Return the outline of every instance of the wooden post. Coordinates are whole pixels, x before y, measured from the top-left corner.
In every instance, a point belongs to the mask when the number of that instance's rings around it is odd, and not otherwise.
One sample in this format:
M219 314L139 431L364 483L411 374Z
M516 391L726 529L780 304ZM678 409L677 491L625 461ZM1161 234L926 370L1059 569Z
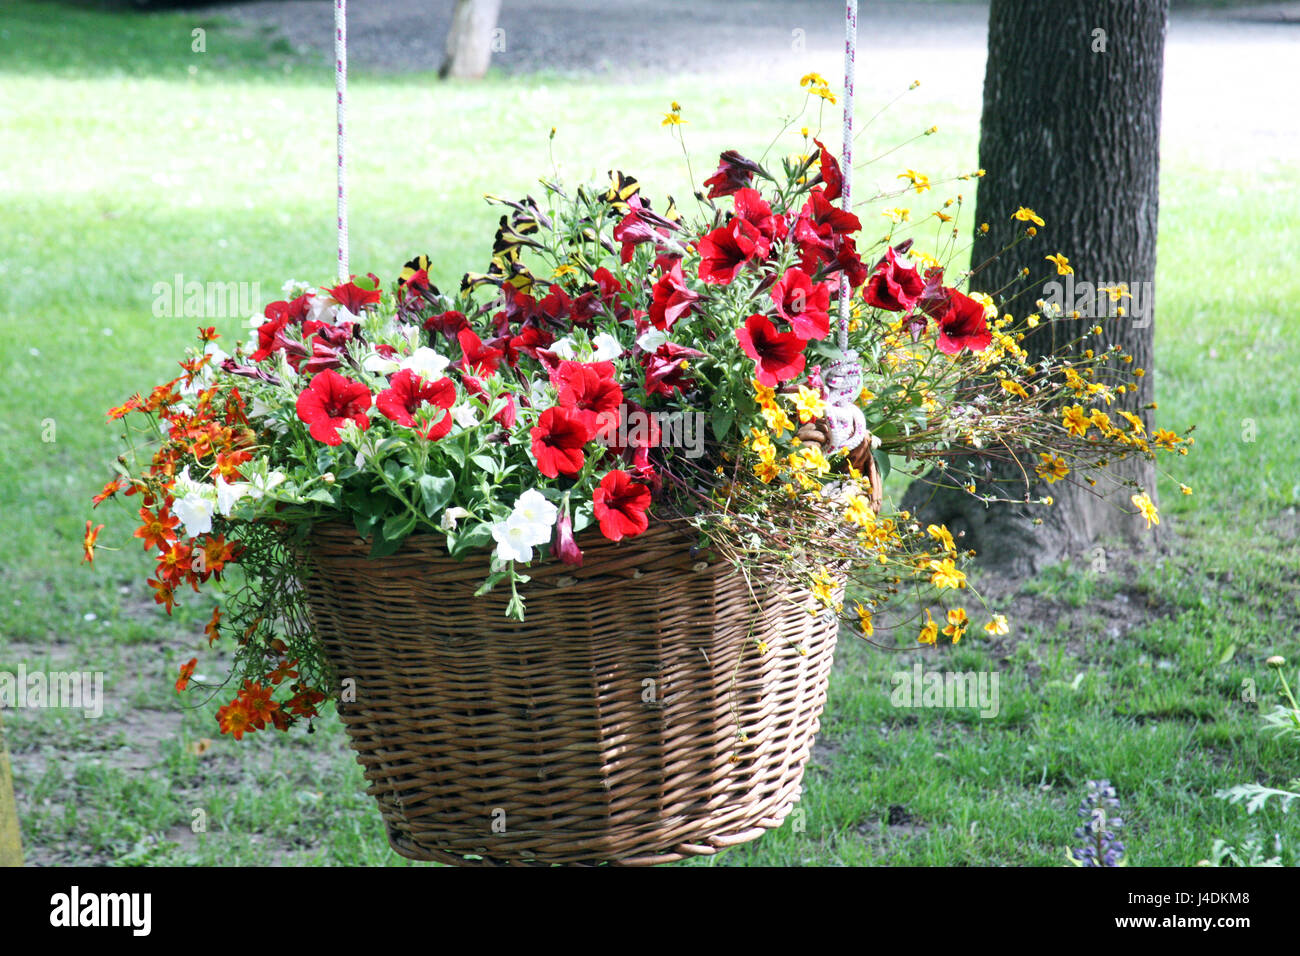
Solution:
M12 773L7 749L4 740L2 724L0 726L0 867L17 867L23 864L20 833L18 823L16 803L12 781Z

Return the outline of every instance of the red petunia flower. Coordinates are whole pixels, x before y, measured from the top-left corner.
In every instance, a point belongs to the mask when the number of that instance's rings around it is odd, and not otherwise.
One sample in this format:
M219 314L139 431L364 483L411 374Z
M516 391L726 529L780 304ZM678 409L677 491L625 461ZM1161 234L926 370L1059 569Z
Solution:
M814 143L818 147L820 152L819 159L821 179L824 186L825 198L832 203L842 195L843 177L838 161L834 157L818 139L814 139Z
M533 453L537 460L538 468L543 475L555 479L560 473L570 477L578 474L585 462L583 447L592 439L593 435L582 412L572 408L552 407L542 412L537 425L530 430Z
M335 301L354 315L360 315L365 306L378 303L381 299L380 280L373 274L367 274L375 288L365 289L360 287L353 281L341 284L327 290Z
M746 188L735 192L734 205L736 216L745 220L755 227L765 239L772 240L783 238L787 229L786 218L782 215L773 215L771 207L756 189Z
M765 259L770 251L770 241L764 237L754 225L742 218L736 217L726 224L715 229L700 239L698 249L701 259L699 269L700 278L707 283L723 285L731 283L746 263L755 258Z
M691 312L693 305L701 296L686 285L681 265L681 261L677 259L668 271L663 274L653 287L653 297L649 311L649 319L656 329L667 331L678 320Z
M456 364L463 371L482 376L495 373L504 354L501 349L485 345L476 333L467 327L458 333L457 338L462 350L463 356Z
M608 368L608 363L588 364L573 362L562 362L557 374L561 384L558 394L558 406L577 410L595 437L600 437L618 426L618 409L623 401L623 391L612 376L612 369L602 375L602 367Z
M936 320L939 327L938 349L945 354L954 355L967 348L976 353L985 350L991 343L991 334L985 315L985 307L974 299L950 287L941 287L933 298L927 297L922 304L923 311Z
M412 369L403 369L394 374L390 381L390 387L378 394L375 405L383 415L401 425L415 429L431 441L438 440L450 432L452 419L449 410L455 401L456 395L454 384L446 377L433 382L425 381ZM422 430L414 414L426 405L443 409L443 414Z
M299 395L296 405L299 418L310 426L310 434L315 439L333 447L342 443L339 429L350 419L363 431L370 425L367 411L372 403L372 396L366 385L351 380L331 370L325 370L315 375L306 389Z
M424 328L429 331L442 333L449 341L456 341L460 331L469 328L469 323L463 313L453 310L428 317L424 322Z
M648 527L647 511L651 502L651 493L647 486L633 480L626 471L614 470L604 476L593 494L593 512L605 537L616 542L643 533Z
M757 363L756 377L761 384L771 387L794 378L802 372L806 365L805 348L808 342L794 333L779 333L768 318L760 314L753 314L747 319L744 326L736 331L736 336L746 354Z
M826 283L814 284L809 276L799 268L791 268L773 285L771 292L778 314L789 323L793 332L802 339L824 339L830 332L829 308L830 288Z
M907 311L920 300L925 284L917 269L899 266L894 248L887 248L884 256L876 265L866 283L864 297L869 305L895 312Z

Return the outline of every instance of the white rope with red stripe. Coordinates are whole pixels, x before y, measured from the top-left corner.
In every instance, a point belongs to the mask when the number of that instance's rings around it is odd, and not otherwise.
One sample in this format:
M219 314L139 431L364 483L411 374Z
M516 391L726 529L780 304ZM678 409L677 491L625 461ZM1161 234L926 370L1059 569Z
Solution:
M337 150L337 264L339 281L345 282L349 281L348 219L346 168L346 91L347 69L346 38L346 0L335 0L336 115L337 125L336 142Z
M863 387L864 375L856 353L849 349L849 331L852 291L847 273L842 270L840 276L838 347L841 356L828 366L823 377L827 392L827 413L831 447L853 450L870 437L862 410L857 403ZM851 213L851 195L854 92L858 0L847 0L845 28L845 70L843 120L843 140L841 169L842 183L841 192L842 208Z

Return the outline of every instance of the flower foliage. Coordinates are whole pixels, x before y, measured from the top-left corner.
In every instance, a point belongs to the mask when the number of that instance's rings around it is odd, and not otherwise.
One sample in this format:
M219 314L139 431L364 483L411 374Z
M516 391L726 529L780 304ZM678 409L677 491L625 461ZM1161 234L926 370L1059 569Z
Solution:
M1184 453L1191 439L1164 430L1149 439L1136 416L1106 411L1132 375L1119 348L1071 342L1074 353L1032 354L1022 345L1028 328L1057 318L1043 309L1017 320L967 288L949 241L927 252L900 235L908 210L886 209L886 235L838 203L843 179L833 155L805 129L800 152L771 164L728 150L697 194L689 221L671 198L649 197L634 176L612 171L608 184L571 188L542 180L540 198L489 199L503 210L485 272L465 275L454 293L431 282L427 255L409 260L388 287L373 274L320 288L293 282L253 320L250 338L225 352L214 329L204 329L177 376L108 413L124 425L130 451L95 503L122 493L140 519L135 535L158 563L149 585L168 613L185 592L216 583L223 602L207 628L209 642L227 636L237 651L237 694L218 714L222 730L235 736L316 717L330 679L314 645L296 581L310 557L301 544L314 522L347 520L380 556L396 551L409 534L438 535L454 558L491 554L485 588L509 587L508 615L523 618L527 564L547 559L581 565L587 535L632 543L655 520L678 520L748 576L760 566L804 583L827 608L842 614L845 577L859 597L847 617L865 638L874 634L873 614L907 580L932 588L942 609L938 622L927 612L920 641L960 640L969 622L964 609L941 606L966 588L965 553L947 529L877 508L872 478L898 463L986 500L1034 500L1044 484L1104 478L1106 462L1160 448ZM865 373L862 389L841 396L822 370L840 356L836 340L842 289L849 297L849 342ZM826 418L836 401L860 408L869 433L865 449L833 447ZM988 456L1024 460L1022 487L1008 488L989 478ZM908 169L902 194L941 186ZM1149 523L1157 519L1146 489L1133 500ZM98 530L88 524L84 552L92 560ZM809 98L834 98L814 77ZM1006 633L999 614L985 628Z

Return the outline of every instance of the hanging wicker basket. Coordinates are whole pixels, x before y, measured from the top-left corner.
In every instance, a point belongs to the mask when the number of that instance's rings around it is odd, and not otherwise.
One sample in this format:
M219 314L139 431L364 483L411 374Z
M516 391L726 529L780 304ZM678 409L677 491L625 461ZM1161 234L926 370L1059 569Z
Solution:
M598 537L585 542L582 568L550 561L530 570L525 623L505 619L506 595L472 596L486 574L486 559L453 561L439 536L415 535L393 556L371 559L366 545L347 524L320 525L313 533L310 558L314 570L304 581L319 636L341 682L356 695L339 709L396 852L410 858L456 864L654 864L714 853L779 827L796 802L826 695L838 622L805 591L767 583L760 567L749 583L723 560L705 561L684 529L663 522L618 545Z

